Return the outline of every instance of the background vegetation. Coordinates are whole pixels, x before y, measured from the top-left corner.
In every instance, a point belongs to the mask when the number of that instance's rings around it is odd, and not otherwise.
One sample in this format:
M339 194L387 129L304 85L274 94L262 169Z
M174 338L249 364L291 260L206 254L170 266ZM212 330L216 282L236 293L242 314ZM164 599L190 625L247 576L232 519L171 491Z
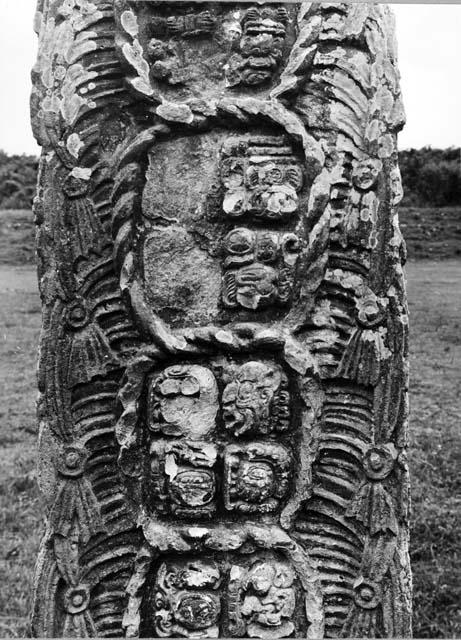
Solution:
M461 205L461 149L453 147L444 150L425 147L418 150L412 149L400 152L399 157L400 168L405 192L403 206L430 207L448 207Z
M399 157L400 165L405 192L405 196L402 205L408 207L444 207L461 206L461 148L452 147L444 150L425 147L421 149L411 149L400 152ZM25 155L8 155L0 150L0 209L23 209L30 208L34 194L38 161L35 156Z
M459 532L461 528L461 434L459 424L461 409L461 212L459 150L424 150L403 152L401 162L406 190L406 206L401 209L401 227L407 241L410 259L406 269L411 320L411 412L410 455L413 497L411 554L414 580L414 636L421 638L461 638L461 546ZM27 633L27 615L30 609L30 591L34 564L42 528L43 509L36 484L35 451L37 436L34 405L36 392L35 368L41 313L35 273L33 244L34 228L30 207L35 181L36 159L25 156L8 157L0 153L0 207L26 207L21 211L0 211L0 386L4 391L0 413L0 637L20 637ZM425 185L420 175L424 168L428 177Z
M0 150L0 210L7 209L30 209L34 195L35 190L38 166L38 161L37 157L28 155L8 155Z

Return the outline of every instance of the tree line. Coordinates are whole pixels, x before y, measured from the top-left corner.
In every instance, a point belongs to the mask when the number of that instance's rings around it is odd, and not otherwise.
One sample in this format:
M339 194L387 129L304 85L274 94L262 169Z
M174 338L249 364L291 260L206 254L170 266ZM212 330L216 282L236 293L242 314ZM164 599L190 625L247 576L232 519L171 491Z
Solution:
M9 155L0 150L0 209L30 209L32 205L32 201L35 194L38 166L38 157L31 155Z
M461 206L461 149L453 147L446 149L436 149L429 147L401 151L399 155L402 178L405 194L402 204L406 206L423 207L434 207ZM31 155L9 155L0 150L0 209L29 209L34 196L38 166L38 159Z
M402 206L428 207L461 206L461 148L451 147L447 149L434 149L430 147L425 147L421 149L412 149L399 152L400 167L405 194Z

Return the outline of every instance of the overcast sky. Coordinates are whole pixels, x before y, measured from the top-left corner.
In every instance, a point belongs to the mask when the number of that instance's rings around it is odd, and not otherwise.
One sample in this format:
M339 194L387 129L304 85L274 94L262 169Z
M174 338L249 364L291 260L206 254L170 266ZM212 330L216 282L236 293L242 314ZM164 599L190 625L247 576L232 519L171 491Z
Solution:
M430 145L434 147L461 146L461 5L426 4L394 5L397 20L400 66L407 118L407 125L400 137L400 149ZM0 102L0 148L9 153L37 153L38 149L30 131L28 106L30 87L30 71L36 55L36 38L32 28L35 0L0 0L0 66L2 86Z

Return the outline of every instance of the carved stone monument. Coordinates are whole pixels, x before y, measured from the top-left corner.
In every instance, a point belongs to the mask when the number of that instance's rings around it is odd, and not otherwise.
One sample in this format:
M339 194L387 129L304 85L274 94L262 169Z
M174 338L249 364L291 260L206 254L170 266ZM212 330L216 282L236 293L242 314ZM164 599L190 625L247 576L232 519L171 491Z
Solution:
M402 265L405 251L395 210L402 196L395 136L404 123L391 12L377 4L314 3L188 2L133 0L39 0L36 25L40 52L33 73L32 117L35 135L43 149L35 209L39 276L43 313L39 368L40 484L47 503L46 530L37 564L32 626L34 636L221 637L409 637L411 584L408 554L407 387L407 312Z

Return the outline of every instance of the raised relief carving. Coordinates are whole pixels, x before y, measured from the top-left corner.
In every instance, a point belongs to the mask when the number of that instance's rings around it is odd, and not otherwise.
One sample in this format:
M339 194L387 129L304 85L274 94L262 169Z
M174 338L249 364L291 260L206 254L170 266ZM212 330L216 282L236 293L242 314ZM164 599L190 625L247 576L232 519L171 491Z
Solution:
M213 515L220 503L227 510L243 513L258 512L274 512L287 493L293 466L291 455L283 445L269 442L252 442L239 445L222 443L222 447L202 438L209 438L216 430L215 422L218 396L216 379L208 368L198 365L178 365L171 366L148 378L147 423L150 431L149 462L150 476L144 487L145 502L154 513L191 518L207 518ZM227 383L222 392L223 421L225 430L220 436L265 435L287 432L290 426L290 403L287 376L278 364L253 361L244 364L224 367L223 378ZM217 493L217 464L222 457L224 466L222 492Z
M268 639L283 638L291 636L295 630L295 626L292 620L295 612L296 603L295 574L292 568L288 564L274 561L270 562L258 560L247 571L242 584L243 600L241 607L241 613L247 625L247 633L249 637L263 638Z
M150 467L151 475L146 487L146 500L157 512L195 518L208 517L216 511L216 471L217 449L215 445L201 441L189 441L181 439L177 441L154 440L150 448Z
M289 221L298 210L299 200L298 195L303 185L303 171L300 162L293 154L292 146L285 137L277 136L261 136L249 138L233 139L223 146L223 159L221 165L221 179L225 190L223 210L231 218L247 216L256 221L261 220L284 222Z
M374 248L377 242L376 233L376 227L378 220L378 210L379 202L376 191L380 174L382 170L382 161L376 158L366 157L354 162L350 172L350 179L352 186L350 197L346 199L346 206L344 210L340 210L342 214L333 221L333 228L332 239L337 240L343 247L354 246L369 250ZM344 199L344 188L338 190L338 200Z
M290 402L287 377L279 365L251 361L236 368L229 374L230 380L224 389L222 397L224 427L235 436L248 435L264 435L276 432L284 432L289 429L290 413Z
M292 458L286 448L278 444L259 442L253 442L241 445L230 445L226 447L224 455L224 496L225 506L227 510L243 513L265 513L275 511L280 505L281 500L287 495L293 463Z
M393 497L388 491L389 485L385 481L396 469L397 450L391 442L386 444L370 446L366 451L363 457L363 468L365 476L365 481L359 489L349 504L346 515L357 520L369 529L372 535L389 533L398 535L398 527L397 512Z
M221 610L220 595L217 591L222 581L220 568L216 562L199 559L193 560L186 559L162 563L157 573L153 597L151 605L153 610L148 613L148 617L154 620L155 635L159 637L166 637L215 638L219 636L219 622Z
M230 58L226 69L226 78L229 87L234 87L240 84L250 86L260 85L271 80L282 59L284 41L285 41L288 19L288 13L283 6L269 7L271 6L259 7L252 6L244 12L240 20L242 34L237 47L239 51Z
M222 148L221 179L224 188L223 211L232 219L244 218L250 223L266 222L275 223L289 222L299 208L299 194L303 185L303 170L288 140L282 136L256 136L249 138L230 139ZM223 302L226 308L263 309L272 306L286 306L292 299L298 262L303 249L301 238L297 233L262 230L244 227L237 227L228 233L223 241Z
M264 309L273 305L284 306L291 301L295 285L296 267L301 254L302 244L297 234L266 231L256 231L241 227L228 233L224 240L224 252L223 301L225 306L229 308L239 307L252 310Z
M175 47L168 42L165 42L157 38L152 38L149 42L147 48L147 56L151 64L151 73L154 78L158 80L171 81L172 76L178 67L179 63Z
M296 629L294 617L302 618L302 592L299 588L296 571L290 563L266 552L259 558L253 554L246 560L233 554L227 557L184 559L177 558L162 562L156 571L152 592L144 605L145 617L148 621L145 630L159 637L251 637L272 639L292 636Z
M389 300L376 296L368 287L363 287L362 296L356 300L355 305L356 309L355 316L357 326L353 332L345 349L340 363L337 372L340 377L357 381L362 384L378 384L382 363L392 354L385 344L387 335L386 324L386 309Z
M165 17L156 14L151 19L149 32L152 36L147 45L146 56L150 63L150 73L156 80L165 81L173 85L180 85L188 79L183 68L185 60L183 48L180 43L181 39L190 39L211 36L215 30L216 18L209 10L205 11L191 12L182 15L172 15Z
M186 38L199 36L213 32L216 21L212 14L208 11L199 11L195 13L191 12L181 15L171 16L164 18L158 16L152 17L151 26L153 33L157 36L161 36L165 35L172 36L178 36Z
M401 195L395 138L402 117L389 14L383 5L334 3L193 3L134 0L39 1L40 57L34 76L34 125L44 147L37 212L41 291L44 309L40 371L40 413L45 491L53 495L37 572L33 636L222 637L407 637L411 636L407 549L406 392L407 317L395 207Z
M167 368L160 374L153 377L149 385L148 398L148 427L152 432L172 436L185 436L191 439L198 439L206 436L213 430L218 409L218 391L216 381L210 370L204 367L196 365L174 365Z
M205 3L173 3L167 7L162 3L142 3L135 0L116 0L116 14L119 30L116 45L124 63L128 82L137 93L160 105L162 95L175 102L187 100L191 108L213 112L213 106L207 99L215 99L217 94L233 97L243 90L254 95L268 94L275 81L279 77L285 61L284 55L296 37L295 21L290 19L296 12L295 8L282 3L259 6L251 3L225 2ZM171 113L171 105L163 105L157 113Z
M144 487L145 503L156 513L196 518L209 517L216 511L216 463L218 455L217 447L205 439L210 437L215 427L216 416L219 408L217 383L213 374L208 368L197 365L177 364L149 377L148 384L147 423L150 433L149 459L150 473ZM157 435L173 437L168 440Z

